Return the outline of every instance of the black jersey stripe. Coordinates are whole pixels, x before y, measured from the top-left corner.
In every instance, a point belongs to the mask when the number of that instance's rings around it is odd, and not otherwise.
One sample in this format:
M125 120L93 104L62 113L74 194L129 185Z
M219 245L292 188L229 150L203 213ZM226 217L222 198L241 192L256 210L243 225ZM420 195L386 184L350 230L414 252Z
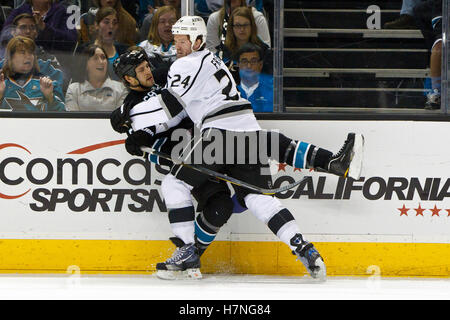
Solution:
M163 108L159 108L159 109L152 110L150 111L142 112L131 115L130 114L130 118L141 115L146 114L157 112L163 110Z
M189 87L181 96L181 97L185 95L192 87L200 72L203 66L203 64L205 60L208 56L212 54L210 51L208 54L204 56L201 62L201 64L194 78Z
M161 92L161 104L169 118L171 118L175 116L184 110L184 107L177 97L176 94L167 89L163 89Z

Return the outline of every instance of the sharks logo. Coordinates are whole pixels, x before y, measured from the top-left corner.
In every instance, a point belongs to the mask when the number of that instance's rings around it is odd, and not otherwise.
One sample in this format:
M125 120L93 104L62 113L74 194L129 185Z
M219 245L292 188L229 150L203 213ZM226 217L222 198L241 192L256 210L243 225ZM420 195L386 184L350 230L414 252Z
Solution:
M16 92L19 97L20 98L5 98L5 100L12 111L27 111L31 109L35 109L37 110L44 111L45 107L45 103L43 97L35 98L31 98L24 93L20 91L16 91Z

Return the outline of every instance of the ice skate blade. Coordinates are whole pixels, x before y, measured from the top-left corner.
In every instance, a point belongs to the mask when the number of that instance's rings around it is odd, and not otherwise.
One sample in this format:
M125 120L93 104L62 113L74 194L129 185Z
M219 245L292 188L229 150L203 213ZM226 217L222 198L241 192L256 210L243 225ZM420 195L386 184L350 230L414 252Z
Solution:
M310 275L314 278L313 279L319 282L326 282L327 276L325 263L320 259L318 259L317 264L320 268L320 269L312 274Z
M326 267L322 259L318 258L315 263L318 268L319 266L319 270L315 269L314 271L309 268L307 260L301 256L300 260L303 264L307 270L314 282L325 282L327 277Z
M353 154L351 162L349 167L348 176L356 180L360 179L362 168L363 155L364 147L364 136L360 134L356 134L353 148L352 152Z
M159 279L166 280L181 280L192 279L197 280L202 279L202 275L199 268L192 268L192 269L188 269L183 271L162 270L158 270L156 271L156 275Z

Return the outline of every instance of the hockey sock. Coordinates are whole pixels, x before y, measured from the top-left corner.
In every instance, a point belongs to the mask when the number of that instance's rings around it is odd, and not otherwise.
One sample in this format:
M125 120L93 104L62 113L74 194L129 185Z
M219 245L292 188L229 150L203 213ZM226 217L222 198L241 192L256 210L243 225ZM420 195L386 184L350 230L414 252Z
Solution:
M290 145L290 146L286 151L287 154L285 162L292 166L296 168L319 168L326 169L329 161L332 155L332 152L318 147L312 144L307 143L293 140Z
M220 229L214 226L207 222L202 213L197 215L195 222L195 233L196 241L199 251L200 257L208 247L214 240L216 236Z
M433 92L434 91L436 91L440 93L441 91L441 77L431 77L432 85Z
M172 231L176 237L180 238L185 244L194 243L195 226L194 225L195 215L195 211L193 206L188 207L173 209L169 209L169 214L168 212L169 220Z
M268 224L269 229L283 242L289 246L291 250L295 250L297 247L292 245L290 241L294 235L300 233L299 229L294 217L288 209L283 209L272 217L269 221Z
M209 198L202 212L198 214L195 220L195 232L196 240L200 255L201 255L214 240L221 227L228 221L233 212L233 202L230 198L228 192L219 192L210 197Z
M281 133L273 131L269 131L269 135L267 147L269 151L269 155L277 160L281 163L286 163L296 168L319 168L326 169L328 162L332 156L332 152L318 147L312 144L300 141L293 140L289 138ZM274 139L278 142L277 144L279 148L277 157L275 155L271 143Z

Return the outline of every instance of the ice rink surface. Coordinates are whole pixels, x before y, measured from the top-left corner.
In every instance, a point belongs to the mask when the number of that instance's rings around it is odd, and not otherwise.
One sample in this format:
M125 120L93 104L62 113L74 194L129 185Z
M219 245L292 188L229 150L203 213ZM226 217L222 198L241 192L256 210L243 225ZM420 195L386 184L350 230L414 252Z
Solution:
M307 277L267 276L243 275L210 275L206 274L202 280L190 280L170 281L160 280L154 274L144 275L79 275L75 274L67 275L63 274L55 275L5 274L0 276L0 300L37 300L181 300L337 300L450 300L450 279L434 278L385 278L372 276L368 277L329 277L325 283L319 283Z

